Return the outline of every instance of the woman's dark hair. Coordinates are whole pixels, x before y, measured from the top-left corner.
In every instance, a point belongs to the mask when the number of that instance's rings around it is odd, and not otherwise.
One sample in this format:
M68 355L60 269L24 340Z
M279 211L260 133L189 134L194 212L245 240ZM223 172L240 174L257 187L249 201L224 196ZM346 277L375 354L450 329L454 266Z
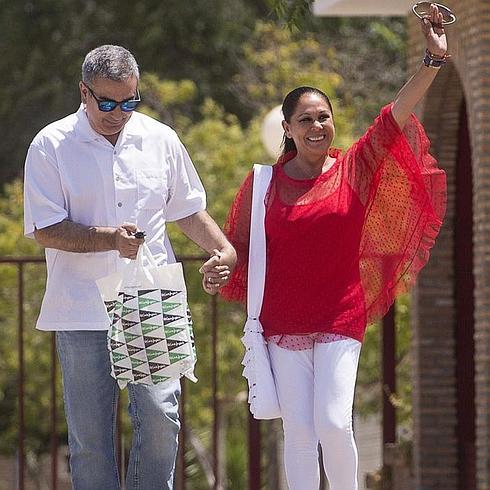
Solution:
M282 105L282 112L285 120L290 124L291 118L297 107L299 101L302 96L306 94L315 94L323 98L328 105L333 116L333 109L330 101L327 95L317 88L306 86L302 86L296 88L287 94ZM292 138L288 138L284 133L282 144L282 155L291 151L296 151L296 146Z

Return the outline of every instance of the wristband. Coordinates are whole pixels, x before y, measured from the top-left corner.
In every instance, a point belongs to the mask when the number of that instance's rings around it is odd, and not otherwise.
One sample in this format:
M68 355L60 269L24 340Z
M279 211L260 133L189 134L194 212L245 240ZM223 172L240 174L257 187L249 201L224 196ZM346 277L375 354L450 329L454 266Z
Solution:
M423 57L423 62L426 67L439 68L445 64L446 64L447 60L450 56L446 54L441 58L442 57L437 57L431 53L431 52L426 49L424 59Z

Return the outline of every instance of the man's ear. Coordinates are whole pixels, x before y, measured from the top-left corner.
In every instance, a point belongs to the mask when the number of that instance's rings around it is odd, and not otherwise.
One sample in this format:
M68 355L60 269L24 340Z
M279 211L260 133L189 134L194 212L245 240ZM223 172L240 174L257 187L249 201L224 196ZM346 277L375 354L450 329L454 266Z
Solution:
M79 87L81 99L82 103L86 104L87 103L88 91L82 81L79 82Z

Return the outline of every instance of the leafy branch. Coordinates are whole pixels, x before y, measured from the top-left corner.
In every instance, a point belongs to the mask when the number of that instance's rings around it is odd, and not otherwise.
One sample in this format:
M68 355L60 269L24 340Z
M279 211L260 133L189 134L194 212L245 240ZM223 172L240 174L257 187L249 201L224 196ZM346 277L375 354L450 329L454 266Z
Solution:
M290 30L296 29L301 30L311 13L311 8L313 4L314 0L266 0L271 9L280 20L284 21Z

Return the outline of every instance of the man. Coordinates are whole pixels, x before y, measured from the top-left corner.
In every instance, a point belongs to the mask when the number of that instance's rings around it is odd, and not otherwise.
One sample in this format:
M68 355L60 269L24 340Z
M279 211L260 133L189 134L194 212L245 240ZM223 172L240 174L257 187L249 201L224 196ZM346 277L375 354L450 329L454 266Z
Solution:
M144 239L134 235L139 230L145 230L147 243L159 263L173 261L172 251L167 246L165 222L175 221L186 235L213 256L202 267L205 289L212 294L224 284L236 261L235 251L206 211L205 192L186 150L172 129L140 113L134 112L140 100L138 88L139 70L133 55L123 47L104 45L88 53L82 65L82 80L79 85L82 104L77 112L47 126L34 139L27 154L25 176L25 234L45 246L48 274L46 290L37 325L38 329L56 331L58 353L63 375L65 410L68 426L72 479L75 490L108 490L120 488L114 449L114 426L118 394L117 382L110 376L109 356L106 345L108 317L94 281L117 270L122 265L121 257L134 259ZM178 411L179 381L152 386L128 384L130 410L134 431L125 488L146 490L172 488L179 427Z

